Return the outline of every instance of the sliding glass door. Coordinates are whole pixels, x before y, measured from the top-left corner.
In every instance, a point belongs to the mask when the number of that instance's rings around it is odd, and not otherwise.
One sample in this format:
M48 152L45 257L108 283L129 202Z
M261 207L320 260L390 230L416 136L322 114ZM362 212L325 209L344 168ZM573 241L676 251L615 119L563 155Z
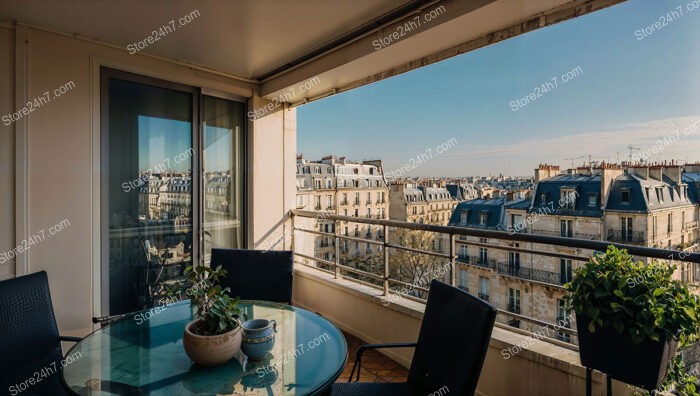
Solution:
M201 95L198 89L133 75L108 69L102 69L102 180L101 184L102 226L102 313L113 315L152 307L161 303L163 284L179 281L186 266L203 262L212 247L243 248L244 128L245 103Z
M203 261L208 264L212 247L243 247L243 195L242 191L244 175L243 171L244 161L243 133L245 124L245 104L211 96L204 96L202 100L202 142L203 168L202 172L203 192Z

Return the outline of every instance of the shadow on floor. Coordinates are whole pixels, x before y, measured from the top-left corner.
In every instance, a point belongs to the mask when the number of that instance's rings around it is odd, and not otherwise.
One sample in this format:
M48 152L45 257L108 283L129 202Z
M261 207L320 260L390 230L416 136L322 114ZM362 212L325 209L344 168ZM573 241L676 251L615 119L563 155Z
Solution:
M362 369L360 373L360 382L404 382L407 380L408 370L396 362L374 350L368 350L364 352L362 360ZM348 361L344 370L336 382L347 382L354 363L356 350L362 345L367 343L345 332L343 332L348 345Z

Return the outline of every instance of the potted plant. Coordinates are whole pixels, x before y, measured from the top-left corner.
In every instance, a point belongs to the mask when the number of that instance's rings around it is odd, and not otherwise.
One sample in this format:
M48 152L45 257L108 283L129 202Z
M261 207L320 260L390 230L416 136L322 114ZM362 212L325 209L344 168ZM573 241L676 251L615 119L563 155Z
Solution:
M694 378L684 374L684 366L676 352L678 346L682 347L698 339L698 317L700 310L698 298L690 293L688 287L680 281L672 279L675 267L666 263L653 261L649 264L635 261L626 250L610 246L605 254L597 254L585 265L575 270L573 280L564 286L570 291L565 299L576 315L580 354L582 365L608 374L616 379L651 391L658 388L666 377L665 387L672 381L684 389L685 394L695 394Z
M183 288L185 296L191 299L191 304L196 318L185 326L183 338L183 345L186 353L195 363L205 366L214 366L222 364L232 359L240 350L242 338L241 326L238 319L239 313L237 306L239 299L230 297L230 289L221 287L218 283L220 278L226 275L226 271L220 267L213 269L202 265L195 267L189 266L184 270L185 282L179 287L169 287L166 292L169 300L178 299L183 296Z

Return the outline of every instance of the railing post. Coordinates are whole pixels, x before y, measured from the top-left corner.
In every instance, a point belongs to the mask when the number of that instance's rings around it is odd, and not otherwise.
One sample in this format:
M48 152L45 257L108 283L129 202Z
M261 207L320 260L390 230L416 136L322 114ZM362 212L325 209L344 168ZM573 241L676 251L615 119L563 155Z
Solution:
M295 236L294 238L295 232L295 215L291 213L290 220L291 225L290 236L290 248L293 253L295 250Z
M336 280L340 277L340 270L339 266L340 262L340 236L339 232L340 228L340 223L338 220L334 220L335 246L335 255L334 262L335 260L334 272Z
M385 225L383 227L383 255L384 271L383 278L384 276L383 285L383 295L388 297L389 293L389 272L390 274L389 265L389 252L388 248L389 242L389 227Z
M449 234L450 240L449 248L450 262L450 266L451 270L450 275L450 283L453 287L457 287L457 283L456 276L457 278L456 257L456 234Z

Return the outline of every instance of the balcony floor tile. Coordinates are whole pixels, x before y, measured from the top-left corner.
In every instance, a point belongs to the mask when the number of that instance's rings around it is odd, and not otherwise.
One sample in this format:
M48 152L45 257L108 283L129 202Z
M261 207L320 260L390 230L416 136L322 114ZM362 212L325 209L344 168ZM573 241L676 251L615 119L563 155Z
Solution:
M399 364L380 353L374 350L367 350L363 355L362 363L363 365L360 375L360 382L404 382L407 380L408 370ZM354 363L356 350L362 345L367 343L347 333L343 332L348 344L348 361L344 370L336 382L347 382Z

